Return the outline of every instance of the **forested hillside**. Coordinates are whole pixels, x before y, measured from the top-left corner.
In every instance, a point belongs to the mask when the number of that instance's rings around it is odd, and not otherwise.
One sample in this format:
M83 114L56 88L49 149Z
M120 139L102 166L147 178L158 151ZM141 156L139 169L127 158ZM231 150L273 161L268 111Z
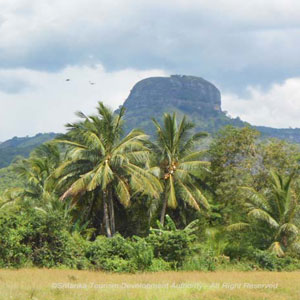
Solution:
M54 133L39 133L32 137L14 137L11 139L4 142L0 143L0 169L10 165L11 162L18 156L28 157L30 152L35 148L43 143L52 139L57 135Z

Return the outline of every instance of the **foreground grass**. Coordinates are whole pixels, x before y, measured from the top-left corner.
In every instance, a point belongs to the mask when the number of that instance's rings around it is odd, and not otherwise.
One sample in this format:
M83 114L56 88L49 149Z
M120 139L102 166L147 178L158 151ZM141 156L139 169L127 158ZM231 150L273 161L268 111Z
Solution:
M198 272L168 272L133 274L113 274L98 272L68 270L23 269L19 270L0 270L0 299L37 300L53 300L62 299L67 300L82 299L93 300L112 299L116 300L133 299L227 299L273 299L300 299L300 286L299 282L300 272L214 272L210 273Z

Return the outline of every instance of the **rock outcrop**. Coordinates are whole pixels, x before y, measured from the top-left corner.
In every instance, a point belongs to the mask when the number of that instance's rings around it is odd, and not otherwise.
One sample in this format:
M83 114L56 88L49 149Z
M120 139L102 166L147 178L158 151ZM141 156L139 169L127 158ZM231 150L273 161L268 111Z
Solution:
M206 131L212 133L216 132L219 128L228 123L229 119L221 109L221 95L219 90L211 83L199 77L182 75L173 75L169 77L157 77L147 78L136 83L124 103L126 110L126 130L127 132L133 128L141 128L150 134L154 134L154 127L151 119L154 118L161 122L164 113L169 113L176 112L179 118L185 115L196 124L196 130ZM244 123L236 119L231 122L238 126L242 126Z
M162 120L163 113L169 113L176 112L179 118L185 115L196 124L196 131L205 131L212 134L216 133L220 128L226 125L230 125L239 127L251 125L237 118L232 118L228 116L221 109L221 95L219 90L211 83L199 77L182 75L173 75L169 77L157 77L147 78L140 81L134 86L124 104L127 110L125 118L126 120L126 131L136 128L141 128L151 135L156 131L151 120L153 117L159 121ZM260 127L252 126L261 132L263 137L274 137L294 142L300 143L300 129L277 129L266 127Z
M129 111L132 109L140 109L149 108L149 106L156 107L175 107L183 111L192 112L197 112L201 114L206 113L221 112L221 95L219 90L211 83L199 77L180 75L173 75L170 77L156 77L144 79L136 84L131 91L129 96L124 103L124 105Z

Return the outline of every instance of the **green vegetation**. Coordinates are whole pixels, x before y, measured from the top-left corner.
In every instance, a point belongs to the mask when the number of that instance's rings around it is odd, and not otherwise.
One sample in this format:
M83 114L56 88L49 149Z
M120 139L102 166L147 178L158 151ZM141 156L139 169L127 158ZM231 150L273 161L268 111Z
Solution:
M0 168L7 167L15 158L19 156L28 157L28 156L32 150L41 144L53 139L57 135L53 133L48 133L42 134L40 133L33 137L25 137L21 138L15 137L11 139L0 144Z
M163 200L160 221L163 225L167 206L176 209L179 199L187 203L196 210L200 210L200 204L203 208L208 209L209 205L206 199L203 195L197 183L197 177L201 177L201 172L204 166L208 166L210 162L198 160L203 155L202 151L193 151L195 147L195 143L207 134L202 133L198 133L190 136L190 131L195 124L188 122L184 116L181 122L177 127L175 112L172 116L166 113L164 116L164 128L154 119L153 121L157 129L157 143L152 143L151 145L155 154L156 163L159 167L159 175L163 188L163 192L162 196Z
M14 171L11 167L8 167L0 169L0 195L6 190L14 187L18 187L22 186L23 183L22 180L18 180L18 178L16 178L16 175Z
M68 132L40 146L30 153L30 158L19 158L6 170L12 180L0 197L0 268L39 267L66 268L123 272L185 270L213 271L218 270L298 270L300 266L300 214L299 197L300 189L299 148L286 142L275 140L259 140L259 133L250 127L236 128L224 127L213 140L207 151L203 151L202 139L207 134L194 132L194 125L184 117L177 123L176 115L164 114L162 125L153 119L157 134L152 139L136 128L127 134L123 134L123 121L125 110L121 108L117 116L100 102L96 115L87 116L79 112L80 121L67 125Z

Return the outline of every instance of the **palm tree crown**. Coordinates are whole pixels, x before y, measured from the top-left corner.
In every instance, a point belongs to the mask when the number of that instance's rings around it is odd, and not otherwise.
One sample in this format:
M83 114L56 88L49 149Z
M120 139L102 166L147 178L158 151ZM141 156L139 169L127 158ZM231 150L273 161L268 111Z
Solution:
M50 142L38 146L34 151L33 151L28 159L21 159L16 161L13 165L13 169L19 177L23 179L25 183L23 188L19 189L20 194L24 199L29 198L32 203L39 206L43 206L48 204L55 199L55 181L52 175L53 171L60 165L61 161L61 154L57 146Z
M243 187L242 189L246 192L247 198L246 205L248 212L249 223L239 223L228 226L228 230L232 230L241 229L247 227L251 227L255 225L257 221L263 223L272 233L272 243L269 248L274 253L279 256L284 256L284 250L290 247L295 247L300 249L300 243L296 242L299 236L299 230L294 223L295 214L299 206L299 201L292 188L293 173L287 177L271 171L270 174L270 187L266 194L257 191L249 187Z

